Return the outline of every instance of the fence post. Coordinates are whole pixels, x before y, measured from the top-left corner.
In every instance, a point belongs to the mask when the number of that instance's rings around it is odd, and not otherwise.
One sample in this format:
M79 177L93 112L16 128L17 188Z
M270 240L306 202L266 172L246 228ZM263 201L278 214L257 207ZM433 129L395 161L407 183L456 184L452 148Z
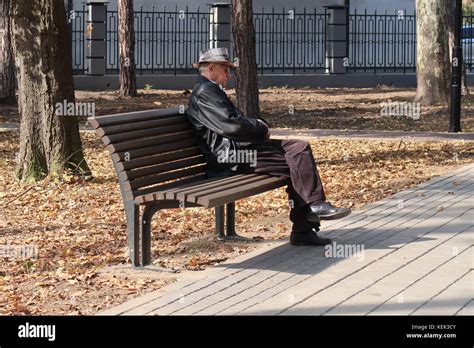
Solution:
M87 10L86 45L87 43L86 52L87 69L85 74L89 75L105 75L106 69L106 27L107 5L107 1L101 0L88 0L87 5Z
M343 5L338 5L336 6L326 6L327 12L329 16L327 20L326 29L326 66L327 68L326 72L332 74L342 74L346 73L348 63L347 50L348 37L347 32L348 25L347 6Z
M209 48L224 47L228 49L229 53L231 52L231 11L229 3L212 3L210 9L210 29L209 27L210 39Z

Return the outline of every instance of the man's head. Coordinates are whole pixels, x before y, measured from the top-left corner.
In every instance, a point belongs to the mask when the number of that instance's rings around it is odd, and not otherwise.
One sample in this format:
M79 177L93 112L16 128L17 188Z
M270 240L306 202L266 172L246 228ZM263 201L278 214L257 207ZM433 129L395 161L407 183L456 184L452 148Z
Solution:
M229 60L228 50L225 48L214 48L212 49L208 49L201 52L198 62L193 64L194 67L199 69L200 74L217 83L225 87L230 77L230 69L237 67L237 62Z
M200 74L213 81L225 87L227 84L227 82L230 78L230 68L228 65L219 63L202 63L199 68Z

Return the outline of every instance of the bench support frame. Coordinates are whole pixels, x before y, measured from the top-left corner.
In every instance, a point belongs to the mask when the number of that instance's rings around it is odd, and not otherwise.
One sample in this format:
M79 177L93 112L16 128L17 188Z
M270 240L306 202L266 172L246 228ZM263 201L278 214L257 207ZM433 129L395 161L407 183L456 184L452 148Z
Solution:
M180 201L176 200L165 200L163 201L155 201L147 203L141 205L137 204L133 201L125 201L125 211L127 222L128 239L130 258L134 268L142 268L151 264L151 222L154 215L160 210L174 208L183 208ZM185 207L201 207L200 205L188 202Z
M122 181L119 178L119 184L123 199L127 224L127 229L129 249L129 256L134 268L142 268L151 264L151 222L154 215L160 210L174 208L181 208L202 207L201 205L194 203L186 202L184 207L181 200L166 200L149 202L140 205L135 202L126 198ZM216 233L218 238L223 240L238 236L235 232L235 203L229 203L224 206L215 207L216 221ZM226 235L224 231L224 224L226 227ZM116 170L118 175L117 167Z
M235 202L226 204L225 206L215 207L216 223L216 230L217 238L221 240L229 240L243 238L237 235L235 228Z

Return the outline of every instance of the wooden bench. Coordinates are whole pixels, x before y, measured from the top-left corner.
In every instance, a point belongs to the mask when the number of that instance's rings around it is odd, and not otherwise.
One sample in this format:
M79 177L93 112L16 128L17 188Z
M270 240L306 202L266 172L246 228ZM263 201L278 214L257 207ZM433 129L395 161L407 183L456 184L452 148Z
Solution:
M216 216L216 233L222 238L235 236L235 201L286 185L283 179L266 175L248 174L239 174L226 177L210 178L205 175L205 159L196 141L192 127L187 118L183 107L182 108L160 109L87 118L90 124L103 141L110 153L116 171L125 208L130 255L134 267L143 267L151 264L151 219L159 209L198 207L215 208ZM223 231L226 224L226 235Z

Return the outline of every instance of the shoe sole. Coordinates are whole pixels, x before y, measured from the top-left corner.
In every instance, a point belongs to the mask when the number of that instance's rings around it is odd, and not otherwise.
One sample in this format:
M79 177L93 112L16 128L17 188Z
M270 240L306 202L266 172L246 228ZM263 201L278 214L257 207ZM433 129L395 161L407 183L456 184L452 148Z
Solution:
M342 213L338 213L331 215L320 216L312 218L307 218L308 221L313 222L319 222L322 220L335 220L343 218L351 214L351 213L350 209L349 211Z

